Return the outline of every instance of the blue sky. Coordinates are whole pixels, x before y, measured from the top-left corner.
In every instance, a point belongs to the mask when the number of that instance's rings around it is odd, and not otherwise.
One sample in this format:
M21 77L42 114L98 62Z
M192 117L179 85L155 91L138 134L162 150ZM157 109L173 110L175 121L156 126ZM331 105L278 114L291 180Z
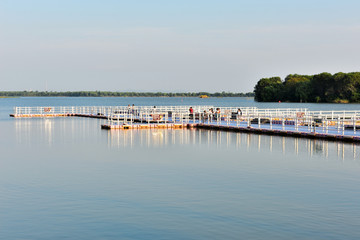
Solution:
M55 91L92 90L129 91L165 91L169 92L190 91L220 91L243 92L251 91L258 80L263 77L279 76L283 78L290 73L306 74L345 72L359 71L360 61L360 16L358 12L360 1L306 0L301 1L285 0L222 1L206 0L179 1L173 0L106 0L102 1L88 0L0 0L0 90L50 90Z

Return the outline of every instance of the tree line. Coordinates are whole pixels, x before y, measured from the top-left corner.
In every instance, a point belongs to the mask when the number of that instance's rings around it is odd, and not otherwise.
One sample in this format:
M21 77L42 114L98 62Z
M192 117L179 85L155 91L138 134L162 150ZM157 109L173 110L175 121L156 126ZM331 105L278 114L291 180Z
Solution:
M69 91L65 92L47 91L0 91L0 97L199 97L202 95L206 95L210 97L253 97L254 93L251 92L247 93L243 93L219 92L212 93L206 92L190 92L176 93L154 92L122 92L100 91Z
M280 77L262 78L257 83L254 91L255 95L254 97L257 102L275 102L279 101L300 102L334 103L356 103L360 102L360 72L343 73L341 72L334 74L324 72L316 75L305 75L291 74L286 77L283 82Z

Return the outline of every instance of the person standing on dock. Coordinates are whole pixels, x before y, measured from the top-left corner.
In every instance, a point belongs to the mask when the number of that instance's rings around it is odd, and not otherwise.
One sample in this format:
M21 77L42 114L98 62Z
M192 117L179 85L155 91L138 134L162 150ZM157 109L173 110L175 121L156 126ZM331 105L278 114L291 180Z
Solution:
M203 116L203 122L206 122L204 121L208 119L208 114L206 110L204 110L203 114L202 118Z
M220 108L216 108L215 117L216 121L217 120L219 119L220 121L221 112Z
M189 117L191 117L193 116L193 108L191 106L189 109L189 114L190 112Z
M212 121L214 116L214 112L213 108L210 108L209 111L209 117L210 123Z
M134 116L135 114L135 108L134 104L132 104L131 108L131 112Z
M242 118L242 112L240 108L238 108L238 109L235 116L233 114L232 117L236 117L235 118L236 121L240 121Z

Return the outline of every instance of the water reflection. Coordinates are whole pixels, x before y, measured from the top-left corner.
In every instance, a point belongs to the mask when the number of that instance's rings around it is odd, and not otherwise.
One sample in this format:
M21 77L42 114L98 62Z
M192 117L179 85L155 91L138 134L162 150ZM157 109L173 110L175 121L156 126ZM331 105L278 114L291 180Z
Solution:
M311 156L315 155L327 158L330 156L336 156L340 159L355 159L359 158L359 145L350 143L326 141L314 139L296 138L277 136L271 136L217 131L197 129L145 129L143 130L127 130L123 131L115 130L107 132L108 138L108 146L112 148L121 148L146 147L164 147L177 144L192 145L197 145L197 147L218 148L231 148L248 151L269 152L280 152L284 155L306 155Z
M22 144L29 145L37 139L41 138L43 143L49 146L51 146L53 142L54 124L54 119L48 119L17 119L14 121L15 129L15 135L17 143Z
M131 130L100 130L101 121L91 119L67 118L61 119L51 119L16 119L14 122L15 139L16 143L31 146L35 145L56 146L59 142L65 144L73 144L93 142L102 145L106 145L110 148L133 148L137 147L156 148L167 147L173 145L192 145L195 147L236 149L242 151L253 151L265 153L278 152L290 157L293 155L322 156L326 158L335 157L342 160L349 159L359 159L359 149L360 145L350 143L338 142L334 142L312 139L286 137L227 132L198 129L153 129Z
M14 125L14 134L16 143L19 144L31 146L37 145L46 146L57 146L58 143L69 144L76 144L80 142L86 142L97 141L96 136L101 132L100 127L100 121L95 119L73 118L40 118L38 119L14 119L13 123Z

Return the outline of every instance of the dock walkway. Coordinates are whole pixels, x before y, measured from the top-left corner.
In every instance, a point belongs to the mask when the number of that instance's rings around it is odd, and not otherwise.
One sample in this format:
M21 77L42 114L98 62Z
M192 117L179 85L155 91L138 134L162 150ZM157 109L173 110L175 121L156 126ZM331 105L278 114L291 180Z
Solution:
M120 130L133 129L162 128L197 128L271 135L276 135L298 137L315 138L339 141L360 142L360 111L309 111L306 109L297 109L293 108L281 109L260 109L253 107L225 107L203 106L109 106L97 106L51 107L47 106L45 107L16 107L10 116L16 118L38 118L61 117L81 117L106 119L106 123L101 125L101 129L116 129Z

